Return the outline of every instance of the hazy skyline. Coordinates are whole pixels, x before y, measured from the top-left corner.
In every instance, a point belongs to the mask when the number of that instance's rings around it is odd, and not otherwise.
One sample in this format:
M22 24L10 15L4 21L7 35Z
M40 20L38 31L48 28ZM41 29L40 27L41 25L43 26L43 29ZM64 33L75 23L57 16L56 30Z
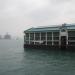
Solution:
M4 34L3 35L7 32L14 36L21 36L22 38L23 32L23 31L31 27L40 26L53 25L65 23L75 23L75 0L0 0L0 34Z

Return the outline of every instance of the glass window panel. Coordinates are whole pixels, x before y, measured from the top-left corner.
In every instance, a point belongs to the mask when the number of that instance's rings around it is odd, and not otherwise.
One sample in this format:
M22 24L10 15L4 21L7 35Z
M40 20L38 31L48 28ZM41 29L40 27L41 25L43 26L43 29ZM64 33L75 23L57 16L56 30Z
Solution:
M29 44L29 41L25 41L25 44Z
M46 40L46 37L41 37L41 40Z
M59 32L53 32L53 36L59 36Z
M40 40L40 37L35 37L35 40Z
M30 40L34 40L34 37L30 37Z
M34 35L34 33L30 33L30 37L33 37Z
M68 40L75 40L75 37L68 37Z
M54 40L59 40L59 37L53 37Z
M37 37L40 37L40 33L35 33L36 38Z
M29 37L29 33L26 33L26 37Z
M29 37L26 37L26 40L29 40Z
M35 40L40 40L40 33L35 33Z
M30 33L30 40L34 40L34 33Z
M52 37L47 37L47 40L52 40Z
M75 36L75 31L68 31L68 36Z
M52 37L52 32L47 32L47 37Z
M41 33L41 36L44 37L46 36L46 33Z
M29 40L29 33L26 33L25 37L26 35L26 40Z

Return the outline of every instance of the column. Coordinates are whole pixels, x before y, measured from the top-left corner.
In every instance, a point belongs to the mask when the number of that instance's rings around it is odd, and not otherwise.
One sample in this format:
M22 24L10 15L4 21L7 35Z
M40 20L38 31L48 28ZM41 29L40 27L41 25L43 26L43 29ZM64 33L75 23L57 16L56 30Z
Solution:
M40 42L41 40L41 31L40 33Z
M61 29L59 32L59 48L61 44Z
M26 35L24 35L24 44L26 44Z
M40 33L40 45L41 43L41 31Z
M35 44L35 31L34 33L34 46Z
M68 44L68 31L66 31L67 35L67 46Z
M52 47L54 45L53 40L53 31L52 34Z
M30 43L30 32L29 34L29 45Z
M46 46L47 44L47 31L46 33Z

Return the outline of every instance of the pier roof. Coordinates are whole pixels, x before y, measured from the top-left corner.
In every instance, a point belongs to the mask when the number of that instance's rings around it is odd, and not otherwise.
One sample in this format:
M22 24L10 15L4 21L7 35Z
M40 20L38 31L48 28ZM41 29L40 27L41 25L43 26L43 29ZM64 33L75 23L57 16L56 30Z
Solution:
M60 28L65 27L67 28L65 29L70 29L68 30L72 29L70 30L75 29L75 24L61 24L63 25L53 26L55 25L51 26L44 27L42 26L43 27L38 27L34 28L34 27L26 30L23 32L46 32L55 31L56 32L60 30Z
M25 31L26 32L42 32L55 31L59 31L59 28L57 27L45 27L43 28L31 28Z

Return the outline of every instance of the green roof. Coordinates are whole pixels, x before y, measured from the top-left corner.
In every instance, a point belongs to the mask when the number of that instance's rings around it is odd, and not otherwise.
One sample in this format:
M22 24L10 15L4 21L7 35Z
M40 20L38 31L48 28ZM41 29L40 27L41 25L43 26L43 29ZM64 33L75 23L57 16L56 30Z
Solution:
M56 28L45 27L47 28L31 28L25 31L26 32L42 32L55 31L59 31L59 28L54 27Z
M27 30L23 31L26 32L48 32L55 31L56 32L60 30L60 28L64 27L62 26L64 25L60 26L54 26L50 27L52 26L48 27L43 27L31 28ZM63 26L70 30L71 28L71 30L74 29L75 29L75 24L67 24Z

